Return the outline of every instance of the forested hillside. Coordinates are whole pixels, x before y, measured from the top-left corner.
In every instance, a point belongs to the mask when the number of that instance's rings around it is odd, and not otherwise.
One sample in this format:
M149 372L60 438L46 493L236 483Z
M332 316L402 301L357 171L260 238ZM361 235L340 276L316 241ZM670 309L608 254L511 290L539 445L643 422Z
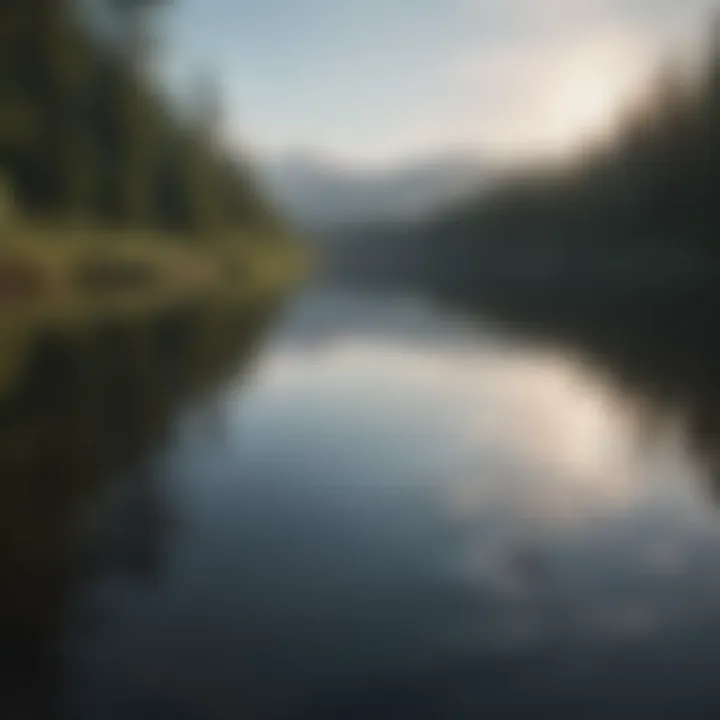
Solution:
M94 29L81 4L70 0L5 0L0 6L0 170L6 194L23 214L48 222L83 219L104 227L151 229L191 237L206 237L242 229L257 231L273 226L273 217L259 197L244 163L228 155L216 136L221 103L211 83L198 89L193 113L180 113L162 87L153 82L149 65L154 41L147 20L158 0L103 0L102 12L113 28L113 42Z

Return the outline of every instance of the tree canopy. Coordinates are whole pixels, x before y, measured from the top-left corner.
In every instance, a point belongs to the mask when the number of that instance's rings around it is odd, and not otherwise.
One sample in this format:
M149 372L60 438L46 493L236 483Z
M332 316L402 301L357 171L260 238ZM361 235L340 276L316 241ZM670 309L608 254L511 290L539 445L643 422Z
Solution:
M6 0L0 6L0 172L11 186L19 209L42 219L84 218L107 225L168 231L196 237L243 228L262 228L272 223L271 213L260 198L245 163L227 153L214 135L214 127L186 119L151 77L144 48L151 38L144 13L162 2L155 0L105 0L105 7L121 42L110 42L95 32L79 5L71 0Z

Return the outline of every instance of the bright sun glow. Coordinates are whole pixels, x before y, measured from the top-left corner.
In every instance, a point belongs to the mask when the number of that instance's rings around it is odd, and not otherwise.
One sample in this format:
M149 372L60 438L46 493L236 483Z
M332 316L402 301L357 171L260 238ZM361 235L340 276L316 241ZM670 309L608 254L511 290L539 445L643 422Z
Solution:
M637 96L640 90L647 82L644 76L650 73L638 66L632 72L633 62L617 62L624 54L614 55L610 52L606 55L590 56L566 69L549 88L554 101L546 114L548 143L560 152L571 151L578 142L611 132L616 125L622 112L633 97Z
M454 126L453 133L467 137L467 143L506 159L536 157L558 157L571 153L583 142L606 134L614 128L623 110L638 99L652 84L658 61L658 45L641 33L634 33L626 28L608 27L580 37L575 35L549 42L539 42L530 46L502 47L461 58L455 70L455 91L477 97L468 109L460 127Z

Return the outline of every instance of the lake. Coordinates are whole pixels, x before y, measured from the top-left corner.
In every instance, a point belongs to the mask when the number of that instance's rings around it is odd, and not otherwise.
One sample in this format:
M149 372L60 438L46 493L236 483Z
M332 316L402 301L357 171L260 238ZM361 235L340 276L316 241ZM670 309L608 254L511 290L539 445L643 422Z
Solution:
M1 530L0 683L2 717L84 720L173 720L256 718L506 718L709 717L720 710L720 511L715 502L713 464L688 433L687 407L646 394L574 346L438 306L418 297L314 287L304 291L269 322L195 309L141 328L104 328L71 344L59 332L39 334L22 363L27 369L0 401Z

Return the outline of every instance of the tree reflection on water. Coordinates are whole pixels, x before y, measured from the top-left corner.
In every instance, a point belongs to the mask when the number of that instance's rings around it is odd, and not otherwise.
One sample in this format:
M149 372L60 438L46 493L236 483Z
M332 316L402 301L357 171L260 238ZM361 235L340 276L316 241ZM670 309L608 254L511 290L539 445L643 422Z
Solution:
M37 328L22 334L23 344L5 339L2 352L19 354L4 364L14 370L0 397L0 587L0 716L11 718L49 717L59 705L57 694L61 684L60 633L69 598L81 582L97 572L128 572L139 578L151 578L162 568L166 534L172 530L171 513L160 490L153 485L152 456L170 436L179 409L213 393L222 381L234 375L252 350L263 323L263 317L216 301L206 301L148 317L116 320L83 329ZM93 528L94 517L103 516L103 527ZM84 545L84 537L92 531L92 547Z

